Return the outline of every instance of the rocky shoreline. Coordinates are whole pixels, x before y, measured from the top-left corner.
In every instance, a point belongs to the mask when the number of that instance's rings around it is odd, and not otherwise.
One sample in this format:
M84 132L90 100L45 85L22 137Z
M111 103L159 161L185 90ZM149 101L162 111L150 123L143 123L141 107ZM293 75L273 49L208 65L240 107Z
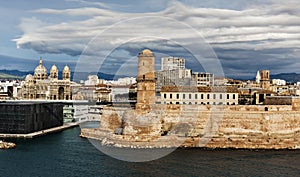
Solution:
M273 139L267 138L269 140L265 142L260 141L262 137L257 135L252 137L250 141L242 136L240 137L231 137L231 138L216 136L208 138L210 141L204 141L199 137L185 137L167 136L154 138L146 140L144 138L141 140L126 136L121 135L117 135L104 131L97 129L82 129L80 135L81 137L91 139L96 141L103 146L106 146L118 148L146 149L161 148L198 148L221 149L244 149L255 150L259 149L264 150L300 150L300 146L294 143L289 144L287 141L283 141L280 139ZM207 142L204 144L200 141Z
M16 144L14 143L8 142L0 141L0 149L12 149L16 147Z
M161 148L177 148L184 140L174 137L166 137L154 139L150 139L141 141L137 139L133 140L133 138L131 137L117 135L105 132L106 131L101 131L93 129L82 129L80 135L82 138L86 138L94 140L99 142L102 146L106 146L120 148L144 149Z

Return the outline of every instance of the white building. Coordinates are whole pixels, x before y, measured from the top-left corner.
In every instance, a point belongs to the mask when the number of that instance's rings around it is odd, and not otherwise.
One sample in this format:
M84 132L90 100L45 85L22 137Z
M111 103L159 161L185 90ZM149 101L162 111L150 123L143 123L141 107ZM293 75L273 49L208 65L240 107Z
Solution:
M155 72L156 84L156 91L159 92L163 86L195 86L195 83L192 77L192 71L189 69L175 69L171 70L164 70Z
M180 86L195 86L195 83L192 77L192 70L190 69L186 69L185 66L185 60L184 58L174 57L162 57L161 60L161 70L155 72L156 84L156 92L159 93L163 85L164 86L175 86L173 85Z
M115 85L111 87L111 92L112 102L129 102L129 92L130 86L128 86L122 85L124 86L118 85L120 86L116 85Z
M194 74L193 72L193 77L198 87L199 86L210 86L214 85L214 74L208 73L204 73L200 72L202 73L195 72Z
M114 85L131 85L136 83L136 81L137 83L136 78L132 77L123 77L125 78L120 78L117 80L109 80L104 82L105 84Z
M227 78L219 77L214 77L214 85L217 86L223 86L227 85L228 81L228 79Z
M184 104L217 105L237 105L238 103L238 91L236 88L232 87L185 87L167 86L163 86L161 92L161 104Z
M300 89L296 89L295 94L296 96L300 96Z
M185 60L184 58L174 57L168 56L170 57L162 57L161 62L161 70L167 70L180 69L184 69L185 67Z
M286 81L281 79L272 79L272 85L283 86L285 86L286 85Z
M89 79L84 82L84 85L88 86L95 85L99 84L99 80L97 75L89 75L88 78Z
M21 87L21 82L19 82L14 80L12 81L0 81L0 97L1 97L0 99L17 98L18 96L18 92L20 91Z
M63 108L64 123L65 122L76 122L83 121L88 119L88 105L83 105L85 104L79 105L81 104L75 104L73 105L65 105Z

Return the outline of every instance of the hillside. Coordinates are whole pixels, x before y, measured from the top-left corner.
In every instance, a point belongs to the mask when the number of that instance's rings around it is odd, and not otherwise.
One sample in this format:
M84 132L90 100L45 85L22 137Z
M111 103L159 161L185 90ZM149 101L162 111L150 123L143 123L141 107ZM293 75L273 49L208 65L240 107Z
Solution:
M33 71L31 72L27 71L11 70L0 70L0 79L24 79L27 74L32 74L33 76ZM87 76L93 74L93 75L97 74L100 80L101 79L110 80L114 80L123 77L127 77L125 76L116 75L111 74L101 73L102 72L94 73L83 72L81 73L76 73L76 78L77 78L76 82L80 80L87 80ZM286 81L291 83L300 82L300 74L296 73L282 73L278 74L270 75L271 79L281 79L286 80ZM71 72L71 80L73 80L74 72ZM59 74L59 78L63 77L62 76L62 72L60 70ZM239 78L233 78L235 79L244 80L246 79ZM253 78L249 80L255 80L255 78Z
M283 73L279 74L273 75L270 76L272 80L273 79L281 79L286 80L286 81L291 83L300 82L300 74L294 73Z
M25 77L28 73L29 72L24 72L16 70L0 70L0 79L24 79Z
M17 70L0 70L0 79L23 79L25 78L27 74L34 74L32 70L32 72L21 71ZM87 77L88 75L97 74L100 79L111 80L116 79L122 77L127 77L125 76L116 76L111 74L101 73L102 72L96 73L87 73L81 72L83 73L76 73L77 82L79 80L87 80ZM62 77L62 73L60 70L58 74L59 76L60 79ZM71 72L71 80L73 80L74 72Z

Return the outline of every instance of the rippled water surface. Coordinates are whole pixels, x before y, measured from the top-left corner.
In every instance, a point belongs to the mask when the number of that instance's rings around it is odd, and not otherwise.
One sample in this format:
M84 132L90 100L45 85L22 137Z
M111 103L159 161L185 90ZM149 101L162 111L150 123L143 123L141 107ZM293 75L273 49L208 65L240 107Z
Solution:
M300 151L290 151L286 150L274 151L259 151L237 150L214 150L192 149L178 149L166 157L153 161L141 163L133 163L116 160L100 152L87 140L79 137L80 129L78 128L69 129L62 132L37 138L32 140L10 140L17 144L17 148L12 150L0 150L0 177L19 177L52 176L68 176L72 177L77 176L91 177L98 176L300 176Z

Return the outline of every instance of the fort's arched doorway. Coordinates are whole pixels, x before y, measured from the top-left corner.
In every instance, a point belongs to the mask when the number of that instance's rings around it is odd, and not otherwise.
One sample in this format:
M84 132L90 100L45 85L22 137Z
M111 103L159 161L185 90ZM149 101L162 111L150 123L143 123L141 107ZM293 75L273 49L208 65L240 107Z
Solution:
M59 100L63 100L64 98L64 88L63 87L59 87L58 94L59 94L58 97Z

